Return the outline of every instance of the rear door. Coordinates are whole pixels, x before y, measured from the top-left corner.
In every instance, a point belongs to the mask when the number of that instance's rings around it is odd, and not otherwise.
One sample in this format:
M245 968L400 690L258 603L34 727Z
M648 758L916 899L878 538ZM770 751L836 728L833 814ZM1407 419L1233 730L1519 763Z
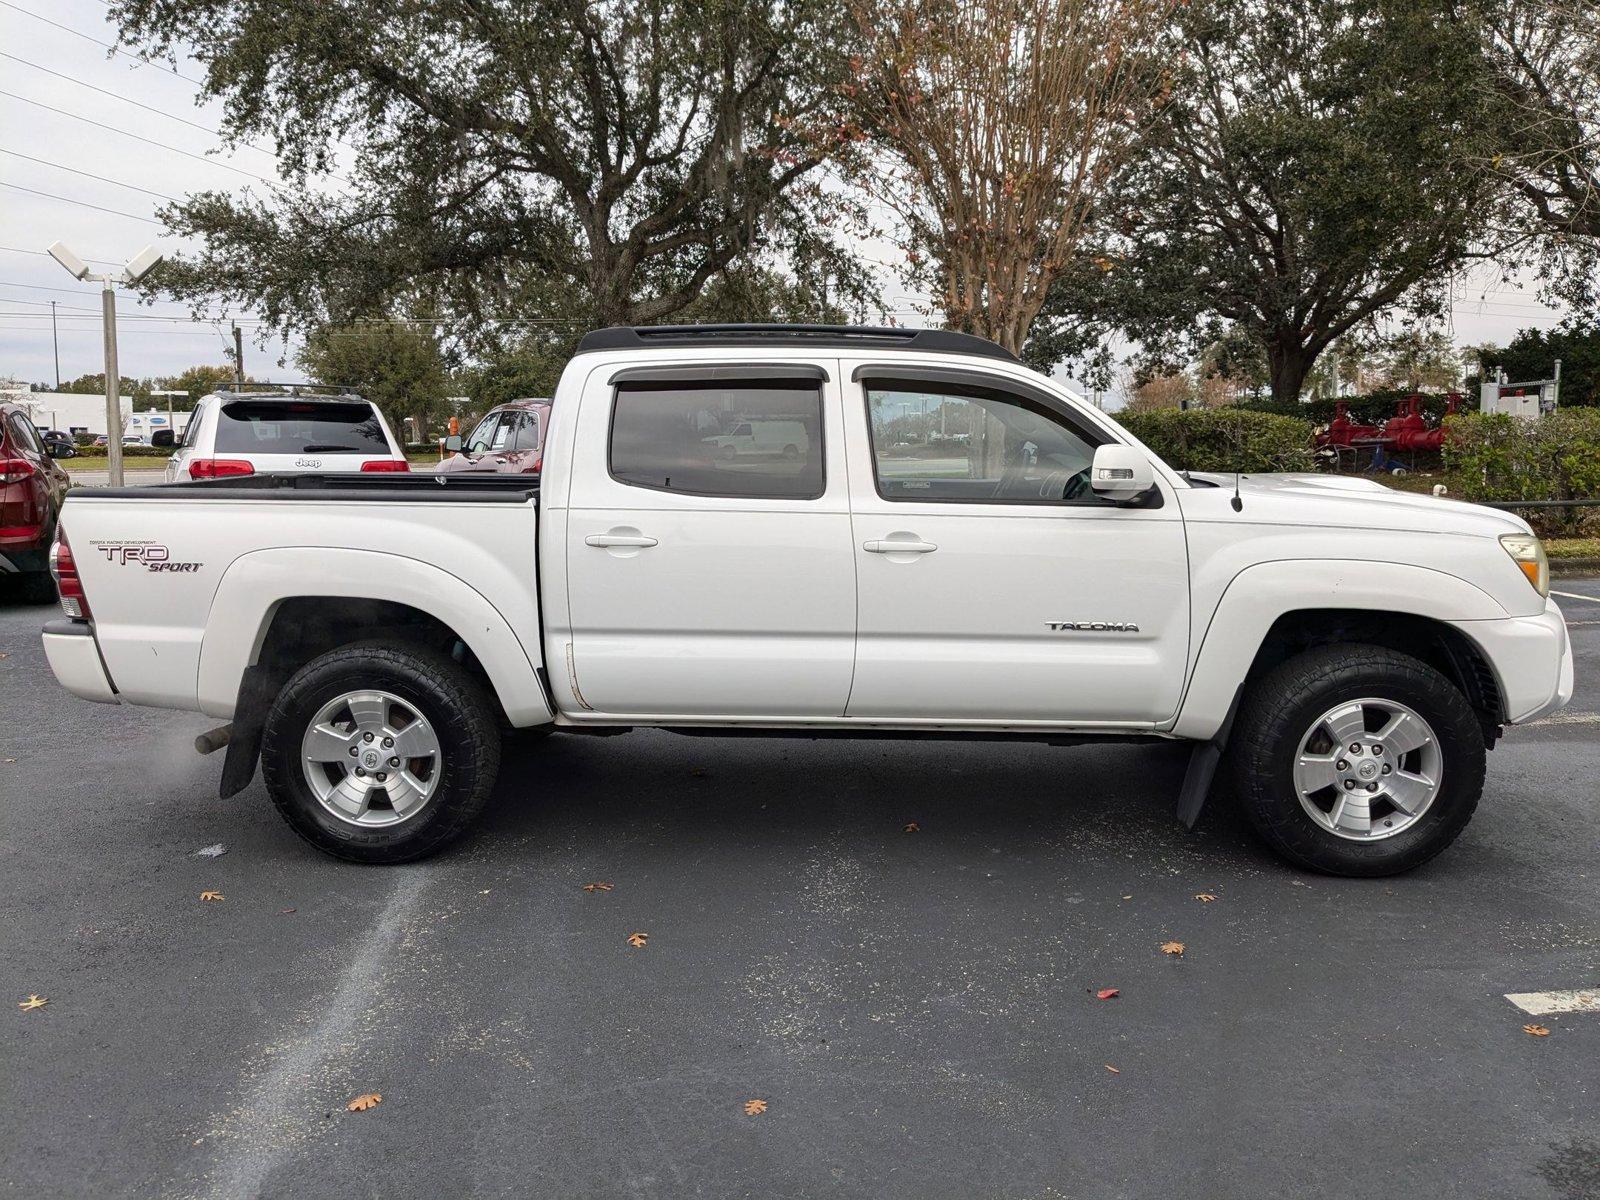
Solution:
M832 362L697 365L599 367L586 382L574 434L566 539L569 680L579 709L620 715L770 720L843 716L849 690L854 648L856 595L837 374ZM762 453L728 447L731 431L762 419L787 421L804 434Z
M858 650L848 714L853 717L981 723L1144 726L1169 719L1177 709L1187 661L1188 575L1184 527L1176 501L1164 490L1150 507L1120 508L1093 495L1087 473L1096 446L1111 437L1045 389L988 373L849 363L853 538L859 590Z

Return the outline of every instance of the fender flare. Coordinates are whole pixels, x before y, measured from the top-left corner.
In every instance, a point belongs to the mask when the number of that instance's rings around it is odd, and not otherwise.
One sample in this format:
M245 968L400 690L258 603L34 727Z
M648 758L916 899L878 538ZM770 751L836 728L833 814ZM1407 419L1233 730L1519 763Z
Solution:
M200 710L221 719L233 717L246 669L254 665L280 604L292 598L319 597L383 600L407 605L431 615L453 629L482 665L510 722L519 727L550 723L555 718L537 677L543 660L536 640L531 650L489 600L459 578L430 563L392 553L332 547L278 547L245 554L230 563L213 596L200 648L197 687Z
M1431 568L1409 564L1351 560L1276 560L1243 568L1227 584L1198 644L1194 663L1171 734L1207 741L1217 737L1237 693L1274 622L1293 611L1341 609L1403 613L1444 622L1495 619L1509 615L1488 593L1459 577Z

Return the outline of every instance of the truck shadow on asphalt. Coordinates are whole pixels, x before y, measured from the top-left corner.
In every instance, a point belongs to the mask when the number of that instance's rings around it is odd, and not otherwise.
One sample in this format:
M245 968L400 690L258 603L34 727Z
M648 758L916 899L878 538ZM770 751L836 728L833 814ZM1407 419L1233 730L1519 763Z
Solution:
M851 839L936 842L946 853L1032 853L1047 844L1059 852L1136 855L1145 864L1154 855L1220 869L1285 869L1258 840L1220 790L1214 793L1195 832L1184 831L1175 818L1176 797L1190 754L1189 744L1052 746L1027 742L685 737L657 731L637 731L612 738L559 735L543 738L507 737L496 796L464 849L475 856L530 839L536 844L646 843L655 851L723 846L750 850Z

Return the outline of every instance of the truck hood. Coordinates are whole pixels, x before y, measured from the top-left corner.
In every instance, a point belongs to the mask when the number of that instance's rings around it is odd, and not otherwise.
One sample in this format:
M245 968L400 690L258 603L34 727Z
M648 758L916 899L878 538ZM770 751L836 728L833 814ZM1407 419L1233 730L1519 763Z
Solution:
M1514 532L1531 532L1527 522L1515 514L1446 498L1395 490L1374 479L1304 473L1248 474L1239 477L1239 491L1244 504L1242 516L1254 521L1377 529L1448 532L1493 536ZM1222 472L1189 472L1188 477L1196 483L1216 485L1216 490L1232 493L1235 475Z

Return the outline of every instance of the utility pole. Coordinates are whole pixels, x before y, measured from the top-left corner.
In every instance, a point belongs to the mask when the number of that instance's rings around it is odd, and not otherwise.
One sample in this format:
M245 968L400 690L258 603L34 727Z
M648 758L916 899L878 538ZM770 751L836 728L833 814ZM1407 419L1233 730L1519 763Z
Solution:
M55 387L58 392L60 389L59 349L56 316L56 301L51 300L52 336L55 367Z
M234 347L235 391L244 392L244 374L242 340L242 331L235 322L232 328Z
M105 387L107 422L108 483L117 488L124 483L122 444L123 422L120 406L120 377L117 354L115 303L115 287L116 283L137 284L164 258L153 246L147 246L120 271L101 276L105 366ZM60 241L49 246L48 253L77 280L82 281L90 276L90 266Z

